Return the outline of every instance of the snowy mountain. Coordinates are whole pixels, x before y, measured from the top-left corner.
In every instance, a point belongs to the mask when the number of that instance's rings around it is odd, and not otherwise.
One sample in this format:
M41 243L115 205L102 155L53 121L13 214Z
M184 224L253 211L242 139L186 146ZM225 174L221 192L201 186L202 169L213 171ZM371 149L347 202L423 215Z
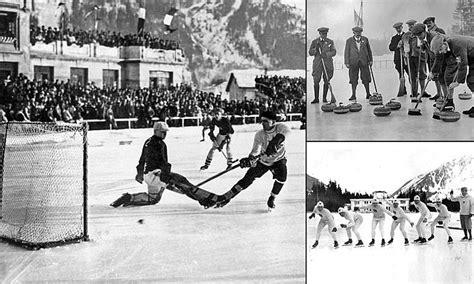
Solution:
M427 173L421 174L414 178L408 181L392 194L394 196L411 191L421 191L433 193L440 192L447 195L452 189L458 189L463 186L472 186L474 179L474 156L463 156L465 157L458 158L443 164L437 168Z
M179 40L181 45L188 60L188 68L192 73L193 81L203 86L211 85L217 81L228 78L228 71L235 69L257 68L273 70L288 69L305 69L305 21L303 7L299 8L285 4L278 0L162 0L160 1L145 1L146 13L145 31L162 36L167 39ZM136 32L137 19L136 15L140 1L130 0L117 2L110 0L102 0L99 9L99 29L116 30L123 33ZM75 26L88 29L92 27L93 23L90 19L84 20L82 16L90 10L97 1L87 0L73 0L70 8L72 12L71 24ZM164 35L163 19L166 13L172 7L177 7L178 11L172 21L171 28L179 29L172 34Z

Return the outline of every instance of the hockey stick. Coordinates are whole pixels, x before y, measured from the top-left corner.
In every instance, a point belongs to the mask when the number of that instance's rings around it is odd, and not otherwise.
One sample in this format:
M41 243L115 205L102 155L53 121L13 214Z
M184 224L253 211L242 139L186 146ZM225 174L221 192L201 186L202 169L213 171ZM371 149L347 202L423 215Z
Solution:
M197 184L196 187L198 187L213 180L222 175L239 167L240 167L240 164L236 164L229 168L212 176L205 180ZM256 156L255 159L257 159L262 155L260 154ZM239 160L235 160L235 162L237 161L241 161Z

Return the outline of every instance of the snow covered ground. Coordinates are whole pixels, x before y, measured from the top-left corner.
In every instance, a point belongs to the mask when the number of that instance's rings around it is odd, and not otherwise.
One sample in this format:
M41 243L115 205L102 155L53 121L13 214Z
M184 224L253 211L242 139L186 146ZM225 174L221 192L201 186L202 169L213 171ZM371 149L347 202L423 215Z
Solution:
M398 228L395 232L395 240L393 244L384 247L380 246L381 239L378 227L376 231L376 245L372 247L355 248L351 246L341 246L337 249L333 249L333 241L325 227L321 236L320 244L316 249L310 249L315 240L316 228L319 219L308 220L307 235L307 283L351 283L355 284L386 283L473 283L473 259L472 242L459 242L463 235L462 230L450 230L454 241L452 245L447 245L447 236L445 230L441 228L435 228L435 239L422 246L411 244L407 246L403 246L403 238ZM366 246L371 241L371 226L372 214L363 214L364 221L359 231ZM406 228L410 242L417 238L416 229L407 225ZM347 235L345 230L339 228L337 234L340 245L347 240ZM459 228L459 213L451 213L452 225ZM388 242L391 223L391 219L387 219L385 226L385 238ZM338 214L334 214L337 224L346 223ZM420 214L409 214L411 220L415 222ZM353 241L355 237L353 233Z
M433 109L433 101L423 98L423 102L418 107L422 111L422 116L408 116L408 109L415 107L408 95L398 99L402 106L400 110L394 111L387 117L376 117L373 113L374 106L370 105L365 98L365 90L360 81L357 90L357 97L363 108L359 113L339 114L321 112L321 104L309 104L314 98L313 82L311 74L312 71L307 71L307 79L308 104L307 109L307 137L308 141L319 140L442 140L474 140L474 119L462 114L462 111L474 106L474 100L459 100L457 95L465 91L469 91L465 84L455 89L454 101L457 111L461 112L461 117L460 121L449 123L432 119ZM384 103L397 96L399 83L398 74L395 69L387 69L374 69L378 92L382 94ZM348 105L351 94L351 88L348 76L348 69L335 70L331 84L338 104L342 102ZM426 90L430 94L436 94L436 88L432 81ZM320 100L322 100L322 81L320 87ZM375 92L374 84L371 84L371 93ZM410 88L407 77L406 86ZM311 63L308 68L312 67Z
M262 177L225 207L220 209L204 209L191 199L167 190L158 205L132 208L113 208L108 205L123 193L145 191L147 187L134 181L135 169L144 140L153 134L151 129L89 132L89 228L91 241L36 251L30 251L0 241L0 280L7 283L33 281L57 282L72 281L103 281L130 280L158 282L227 282L231 281L304 283L305 263L305 205L305 133L299 129L299 123L288 123L294 131L287 141L289 178L277 201L277 208L270 214L266 212L266 201L273 183L269 173ZM203 163L210 145L209 140L200 144L201 127L172 128L166 139L172 170L186 176L192 183L197 183L225 168L225 160L218 151L209 170L200 173L199 168ZM252 146L254 133L261 125L235 126L236 133L231 141L235 158L246 157ZM203 186L207 190L220 194L225 192L244 175L245 171L239 168ZM138 223L138 219L144 219L143 224Z

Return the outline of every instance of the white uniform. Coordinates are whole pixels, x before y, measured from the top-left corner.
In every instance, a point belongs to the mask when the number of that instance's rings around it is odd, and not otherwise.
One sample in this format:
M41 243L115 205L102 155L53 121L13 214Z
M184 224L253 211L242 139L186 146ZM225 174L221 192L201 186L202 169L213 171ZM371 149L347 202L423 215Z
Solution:
M277 134L281 134L287 137L290 132L289 127L283 123L276 123L272 129L268 131L261 129L255 134L253 147L250 154L254 156L261 154L260 161L263 165L270 166L274 163L285 158L286 158L286 151L285 147L286 139L277 150L275 154L268 156L265 154L268 144Z
M320 216L320 220L317 227L316 238L317 242L319 239L322 231L327 224L328 228L328 232L332 237L334 241L337 241L335 232L332 232L333 228L337 227L335 225L334 218L332 214L328 209L324 208L322 210L318 210L318 206L314 206L313 213L318 215Z
M426 205L426 204L420 201L417 205L414 201L410 203L415 206L416 209L420 212L420 216L417 222L416 227L419 237L424 238L426 237L425 227L423 223L427 223L427 222L431 215L429 210Z
M378 204L371 204L369 205L360 207L360 209L367 209L371 210L373 214L372 225L371 233L372 239L375 239L375 231L378 224L381 235L382 239L384 239L384 230L385 214L387 214L391 216L393 216L393 214L389 211L385 209L382 205Z
M400 230L404 238L407 239L407 235L405 229L405 225L407 220L409 223L413 223L405 213L403 209L399 206L396 208L391 204L389 204L391 213L392 211L393 216L397 216L397 220L393 220L391 227L390 235L393 240L394 234L394 232L397 226L400 225Z
M351 239L351 232L352 230L355 234L358 240L361 240L361 237L359 231L358 233L358 229L361 225L363 221L363 218L361 214L357 212L345 211L344 212L344 218L348 221L346 229L347 234L349 239Z
M449 225L450 219L450 215L447 206L443 204L433 203L428 203L428 206L434 207L437 211L439 213L437 217L435 218L431 224L431 234L434 235L434 231L435 227L439 221L443 221L443 226L449 237L450 235Z

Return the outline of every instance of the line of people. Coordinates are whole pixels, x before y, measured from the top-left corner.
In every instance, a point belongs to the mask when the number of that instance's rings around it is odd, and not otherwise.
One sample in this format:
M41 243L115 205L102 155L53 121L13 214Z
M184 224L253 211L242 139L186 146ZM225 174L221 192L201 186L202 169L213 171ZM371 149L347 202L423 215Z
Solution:
M403 22L398 22L393 25L396 33L391 39L388 48L394 55L394 64L401 81L407 73L411 88L411 97L420 99L425 96L431 100L444 99L439 110L454 110L455 106L453 99L454 89L460 85L466 83L471 92L474 93L474 37L454 35L446 35L444 30L438 27L435 22L435 17L427 17L422 24L413 19L406 22L408 30L403 32ZM349 81L352 91L349 101L357 101L356 93L359 77L365 89L366 99L371 97L369 86L371 82L371 67L373 63L373 57L369 39L362 35L363 28L359 27L352 28L353 36L347 39L344 50L344 65L349 69ZM328 103L327 96L330 82L334 74L333 58L337 53L334 41L328 38L329 27L321 27L317 29L319 37L312 41L309 50L309 55L314 56L312 73L314 85L314 100L310 103L317 104L320 100L320 82L323 78L323 88L322 101ZM435 82L437 93L432 96L426 92L419 94L419 85L421 90L426 84L426 80ZM462 113L474 118L474 106ZM407 95L406 86L402 80L403 89L398 96Z
M385 204L378 199L374 198L371 204L357 208L351 211L343 207L338 208L338 214L346 220L346 223L342 223L339 227L345 229L347 234L348 240L344 243L345 247L353 244L352 235L353 232L358 240L354 247L363 247L364 243L360 234L359 229L363 222L363 216L359 210L367 210L372 212L371 235L371 240L368 247L375 245L376 231L378 225L380 233L382 247L393 243L395 236L395 231L398 227L404 239L404 245L410 245L407 232L405 228L407 223L412 227L415 226L418 236L419 237L412 242L416 244L425 244L435 238L435 228L438 224L443 227L448 237L447 243L452 245L453 241L449 227L451 216L446 205L442 204L442 199L437 197L431 202L425 203L421 201L420 197L416 195L411 203L420 214L415 224L409 217L396 199L390 203ZM468 193L467 186L460 189L462 194L454 198L452 190L447 199L460 203L460 213L461 227L464 233L464 237L460 241L472 241L472 222L471 218L474 214L474 201ZM316 231L316 240L312 246L314 249L318 246L322 231L327 225L328 231L334 242L334 248L338 248L339 245L336 233L338 229L333 215L328 209L324 208L324 203L319 200L309 218L310 220L319 214L320 219ZM384 231L386 215L393 219L390 231L390 239L386 244L385 240L385 235ZM428 207L434 208L439 214L431 220L432 215ZM426 233L426 226L430 226L430 232Z

